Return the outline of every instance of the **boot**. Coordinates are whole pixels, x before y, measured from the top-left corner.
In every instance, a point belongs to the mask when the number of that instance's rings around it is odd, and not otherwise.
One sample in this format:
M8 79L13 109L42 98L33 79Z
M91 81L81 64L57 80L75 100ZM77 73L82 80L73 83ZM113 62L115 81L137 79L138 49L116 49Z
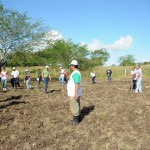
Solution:
M73 125L77 125L79 122L79 116L73 116L73 120L72 123Z

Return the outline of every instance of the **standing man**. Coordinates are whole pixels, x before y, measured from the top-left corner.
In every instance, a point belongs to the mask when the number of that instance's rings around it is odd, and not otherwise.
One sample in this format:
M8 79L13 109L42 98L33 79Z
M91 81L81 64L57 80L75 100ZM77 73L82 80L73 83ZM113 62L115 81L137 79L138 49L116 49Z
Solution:
M44 89L45 93L47 93L48 85L49 78L51 80L49 69L49 66L45 66L47 67L42 71L42 77L44 81Z
M130 90L132 91L136 89L136 73L135 66L133 66L130 73L131 83Z
M108 81L111 81L112 79L111 75L112 73L111 69L109 67L106 72L107 78L108 76Z
M136 70L136 80L137 80L135 93L141 93L142 91L142 70L140 66L141 65L137 65Z
M19 88L19 83L18 85L19 81L19 71L15 69L17 68L13 67L12 69L14 70L11 72L12 79L11 79L13 83L12 82L12 86L14 86L14 88Z
M59 69L60 69L60 75L59 80L62 85L64 84L64 76L65 68L64 70L61 66Z
M69 97L70 101L70 109L72 113L73 117L73 119L72 124L75 125L79 123L80 107L80 97L82 94L81 83L80 85L81 81L81 74L78 69L78 62L76 60L72 60L71 64L69 66L70 68L73 72L71 74L67 84L67 93Z
M95 73L91 72L90 71L90 75L92 80L92 84L96 83L95 82L95 80L96 76Z

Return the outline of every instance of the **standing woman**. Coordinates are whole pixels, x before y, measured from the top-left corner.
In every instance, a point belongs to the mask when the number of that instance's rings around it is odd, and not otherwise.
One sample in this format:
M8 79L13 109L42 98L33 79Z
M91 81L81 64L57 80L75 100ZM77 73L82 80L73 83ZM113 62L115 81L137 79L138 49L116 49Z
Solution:
M1 73L0 74L1 76L2 88L3 91L7 91L7 87L6 89L7 85L7 81L8 75L6 70L5 67L3 67Z
M29 90L30 86L30 77L31 75L29 71L27 70L25 70L25 75L26 73L25 77L25 81L24 79L26 85L26 89Z

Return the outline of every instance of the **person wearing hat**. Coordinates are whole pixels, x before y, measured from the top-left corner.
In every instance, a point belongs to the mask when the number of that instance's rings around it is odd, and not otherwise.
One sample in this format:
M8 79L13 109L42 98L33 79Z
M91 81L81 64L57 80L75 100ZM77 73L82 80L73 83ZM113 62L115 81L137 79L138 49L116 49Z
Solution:
M29 71L26 69L25 72L26 76L25 74L25 78L24 81L26 85L26 89L29 90L30 86L30 79L31 75Z
M11 69L13 70L10 75L11 75L11 79L12 87L17 88L19 88L20 84L19 86L19 71L14 67Z
M73 116L72 124L75 125L79 123L80 107L80 96L82 95L81 82L81 74L78 69L78 62L76 60L72 60L71 63L72 64L69 64L70 69L73 71L71 74L67 84L67 93L70 100L70 109Z
M45 69L42 71L42 77L44 81L44 92L47 93L48 85L49 78L51 80L49 69L49 66L46 65Z
M110 80L111 82L112 78L111 76L112 72L110 68L109 67L106 72L106 74L109 82Z

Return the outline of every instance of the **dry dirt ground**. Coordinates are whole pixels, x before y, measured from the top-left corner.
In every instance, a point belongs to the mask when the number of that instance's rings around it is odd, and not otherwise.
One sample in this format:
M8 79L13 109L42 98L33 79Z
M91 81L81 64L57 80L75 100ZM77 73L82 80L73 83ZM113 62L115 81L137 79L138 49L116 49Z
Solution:
M143 92L140 94L136 94L130 91L129 90L130 81L114 80L110 83L105 80L100 80L93 85L92 85L90 81L83 81L82 83L83 95L81 99L81 121L79 125L73 126L71 124L71 114L69 108L69 102L66 93L66 85L62 86L57 82L53 82L49 83L49 92L45 94L43 91L43 86L40 90L36 87L28 92L24 87L23 82L21 88L14 91L9 84L7 93L0 92L0 150L150 150L150 80L146 78L143 82ZM31 84L37 85L36 81Z

